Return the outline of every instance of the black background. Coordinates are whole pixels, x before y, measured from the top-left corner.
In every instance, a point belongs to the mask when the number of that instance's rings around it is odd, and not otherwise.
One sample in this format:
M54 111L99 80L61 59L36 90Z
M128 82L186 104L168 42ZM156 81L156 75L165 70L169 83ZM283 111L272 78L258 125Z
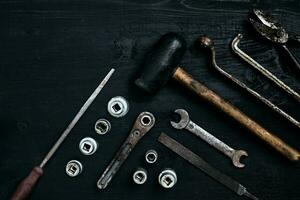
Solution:
M207 176L158 143L157 138L162 130L191 149L214 166L242 183L251 192L262 199L300 199L299 182L300 175L299 164L291 163L270 148L244 128L230 118L175 83L170 83L152 98L146 98L133 86L133 81L139 68L145 53L156 40L163 34L170 31L179 32L186 38L190 47L182 61L183 68L214 91L238 107L262 125L292 146L299 149L299 130L280 116L214 71L209 62L209 55L203 50L197 51L191 46L198 36L206 34L215 41L217 53L217 61L219 65L258 91L295 117L300 120L299 104L268 81L230 51L229 45L234 36L239 33L244 34L240 47L246 52L296 90L300 88L299 76L290 70L288 60L276 46L260 38L251 28L247 22L247 17L251 8L258 7L271 11L284 25L289 32L300 32L300 4L298 0L276 1L233 0L215 1L204 0L198 1L121 0L101 1L96 0L76 1L63 0L51 1L0 1L0 131L1 135L0 144L1 153L0 166L0 199L8 199L15 186L33 167L39 163L84 102L111 67L116 67L116 72L92 105L72 131L70 135L45 168L45 173L30 199L89 199L133 199L243 199ZM152 112L156 117L157 123L151 132L139 143L106 190L100 192L96 187L96 182L127 135L137 115L144 110ZM244 160L247 166L243 169L234 168L229 159L188 132L175 130L169 125L170 115L177 108L186 108L194 121L234 148L247 150L250 156ZM130 103L130 112L123 118L117 119L110 117L106 110L106 105L110 98L118 95L126 97ZM164 190L157 183L157 175L165 167L176 169L179 183L173 189ZM99 149L95 154L89 157L81 155L78 148L79 140L87 136L94 137L99 143ZM84 166L84 171L79 177L71 178L65 175L65 164L71 159L79 159ZM93 131L94 121L103 117L109 119L112 125L112 131L103 137L98 135ZM132 174L136 168L142 166L148 170L149 179L144 186L133 185ZM147 165L144 161L144 153L151 148L157 149L160 158L155 165ZM290 48L300 60L300 46L289 44Z

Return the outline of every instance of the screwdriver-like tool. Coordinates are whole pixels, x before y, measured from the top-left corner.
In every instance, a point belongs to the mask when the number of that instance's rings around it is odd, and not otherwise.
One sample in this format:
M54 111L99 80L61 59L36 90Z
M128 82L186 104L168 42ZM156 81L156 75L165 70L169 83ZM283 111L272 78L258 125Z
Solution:
M115 69L112 68L102 81L87 100L84 104L71 122L68 126L64 131L60 137L50 150L43 160L39 166L35 166L27 177L23 179L23 181L19 184L17 188L14 192L11 198L11 200L22 200L27 199L27 198L30 194L33 188L43 173L43 168L56 151L66 138L69 134L70 132L85 112L92 103L113 74L115 70Z
M258 198L248 192L246 188L235 180L213 167L200 157L190 150L178 142L167 135L163 133L162 132L158 139L158 141L177 154L199 169L201 170L222 184L230 189L237 194L241 196L244 195L248 197L253 200L258 200Z
M135 122L129 135L121 147L100 178L97 183L97 188L102 189L106 188L116 173L117 173L121 166L127 158L132 150L144 135L153 127L155 123L155 120L154 115L148 112L142 112L137 118Z

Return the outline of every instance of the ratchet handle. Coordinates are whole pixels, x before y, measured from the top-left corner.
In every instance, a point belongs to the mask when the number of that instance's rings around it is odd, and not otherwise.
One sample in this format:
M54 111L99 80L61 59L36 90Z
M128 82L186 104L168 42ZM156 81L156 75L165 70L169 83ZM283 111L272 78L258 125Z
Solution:
M283 49L284 49L287 54L291 59L297 69L298 72L300 72L300 65L297 59L293 54L287 47L286 45L281 45Z
M31 192L41 176L42 176L43 172L43 169L37 166L33 168L27 177L23 179L21 183L18 185L11 198L11 200L24 200L28 198L31 193Z
M178 67L173 75L173 79L174 79L190 90L196 93L200 97L213 105L217 108L221 110L234 119L249 130L254 134L271 146L278 152L280 153L291 161L298 161L300 158L300 153L295 149L290 146L276 136L272 134L256 122L250 118L237 108L228 102L223 99L218 95L204 85L199 82L195 80L186 72L182 68Z
M155 123L155 120L154 115L148 112L142 112L137 118L129 135L115 156L101 176L97 183L97 188L102 189L106 188L116 173L117 173L121 166L125 161L133 149L142 137L153 127Z

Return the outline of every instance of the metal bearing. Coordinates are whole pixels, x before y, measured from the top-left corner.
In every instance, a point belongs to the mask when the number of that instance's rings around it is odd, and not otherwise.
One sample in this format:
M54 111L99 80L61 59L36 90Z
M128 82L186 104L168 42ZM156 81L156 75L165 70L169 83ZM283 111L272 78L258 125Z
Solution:
M171 169L166 169L162 171L159 175L158 180L160 185L165 188L171 188L176 184L177 180L177 176L175 171Z
M112 115L114 117L118 117L116 118L122 117L126 115L129 109L129 105L127 101L124 97L120 96L115 96L117 97L113 97L108 103L107 109L111 116Z
M91 137L88 137L84 138L80 141L79 146L80 151L85 155L92 155L96 151L98 147L98 143L92 138Z
M146 170L142 168L138 168L134 173L133 176L133 180L135 183L140 185L145 183L147 179L147 172Z
M81 163L79 161L75 160L72 160L68 162L65 169L67 175L71 177L73 177L77 176L82 172L82 168L83 168Z
M101 119L97 120L94 127L96 132L97 133L101 135L103 135L110 131L111 127L111 125L109 121L105 119Z
M156 161L158 157L158 155L156 151L152 149L150 150L148 150L145 155L145 158L146 162L151 164L156 162Z

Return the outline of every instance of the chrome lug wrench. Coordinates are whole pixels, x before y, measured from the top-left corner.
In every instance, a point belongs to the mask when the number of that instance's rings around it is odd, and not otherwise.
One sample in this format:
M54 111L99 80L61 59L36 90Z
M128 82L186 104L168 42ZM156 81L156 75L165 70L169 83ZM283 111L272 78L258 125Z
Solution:
M174 128L179 129L184 129L188 130L205 141L209 144L223 153L230 158L231 158L232 162L235 167L242 168L245 166L243 163L240 163L240 158L243 156L248 156L247 152L243 150L236 150L232 148L211 134L198 125L191 121L189 117L188 112L183 109L179 109L175 110L175 113L179 114L181 118L179 122L178 123L171 120L171 124Z

